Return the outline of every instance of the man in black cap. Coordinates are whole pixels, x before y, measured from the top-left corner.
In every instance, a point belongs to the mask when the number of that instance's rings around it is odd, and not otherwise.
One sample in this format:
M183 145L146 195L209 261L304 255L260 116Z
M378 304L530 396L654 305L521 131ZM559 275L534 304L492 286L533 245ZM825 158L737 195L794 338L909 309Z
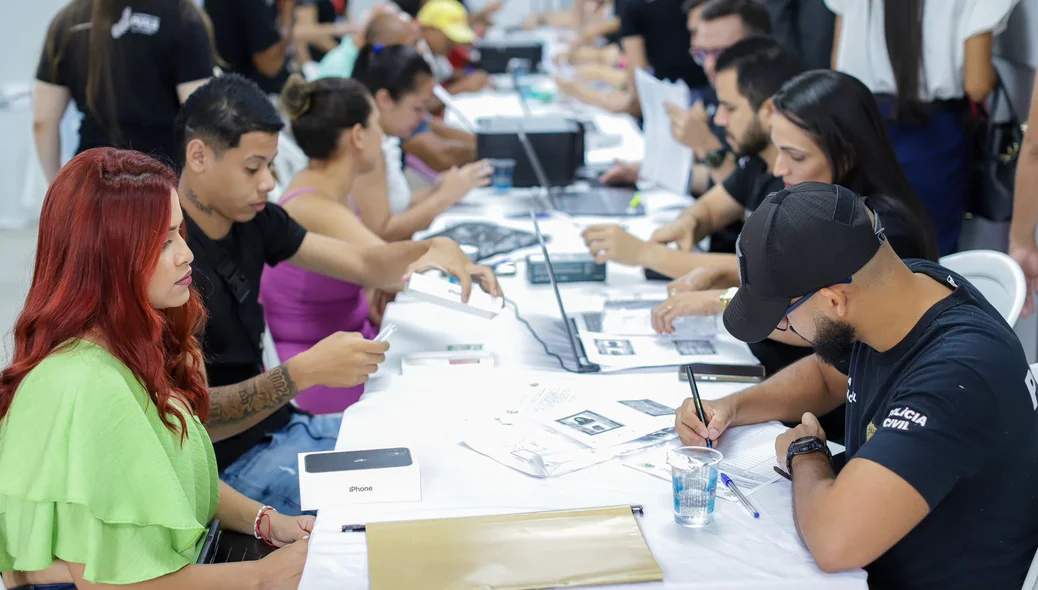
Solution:
M886 241L881 220L863 198L840 186L807 183L770 195L748 219L737 243L742 285L725 310L724 325L735 337L748 342L763 340L776 330L792 330L813 345L815 352L759 385L718 401L703 402L708 425L700 423L690 399L677 412L676 426L684 444L702 445L705 438L718 439L727 427L776 420L802 422L776 440L777 460L792 477L794 513L799 533L821 569L830 572L865 567L871 588L1020 588L1038 544L1038 513L1033 498L1038 485L1038 389L1014 332L971 283L935 263L919 260L901 261ZM835 476L823 432L815 417L846 402L846 466Z

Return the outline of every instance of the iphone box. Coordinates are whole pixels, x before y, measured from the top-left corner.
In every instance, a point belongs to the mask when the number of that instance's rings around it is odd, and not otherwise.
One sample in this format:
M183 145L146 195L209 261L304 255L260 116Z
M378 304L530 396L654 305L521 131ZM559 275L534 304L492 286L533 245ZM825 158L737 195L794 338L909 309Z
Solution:
M397 447L378 449L300 453L298 460L301 510L318 510L329 507L354 504L388 502L421 502L421 483L419 467L408 448Z
M447 279L416 273L409 278L404 293L421 300L428 301L449 308L488 319L496 317L504 309L504 298L492 296L483 291L481 287L474 283L467 303L461 301L461 287Z

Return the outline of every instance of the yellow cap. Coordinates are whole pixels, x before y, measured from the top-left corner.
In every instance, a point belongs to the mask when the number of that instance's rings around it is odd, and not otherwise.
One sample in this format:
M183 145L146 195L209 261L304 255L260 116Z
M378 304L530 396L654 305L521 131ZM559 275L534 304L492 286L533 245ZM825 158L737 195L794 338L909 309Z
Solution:
M443 32L448 39L455 43L465 44L472 43L476 37L468 22L468 14L464 6L455 0L430 0L418 11L417 20L422 26L438 29Z

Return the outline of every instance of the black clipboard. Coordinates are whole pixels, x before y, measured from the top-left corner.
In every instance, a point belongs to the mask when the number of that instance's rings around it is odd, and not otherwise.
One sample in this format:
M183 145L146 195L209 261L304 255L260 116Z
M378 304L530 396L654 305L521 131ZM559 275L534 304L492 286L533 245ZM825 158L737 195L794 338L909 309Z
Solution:
M208 564L216 563L216 554L219 547L219 543L221 535L220 526L220 520L214 519L211 523L200 553L196 563L201 565Z
M220 531L220 520L214 519L211 523L196 564L230 563L259 560L276 550L261 540L249 535L229 531Z

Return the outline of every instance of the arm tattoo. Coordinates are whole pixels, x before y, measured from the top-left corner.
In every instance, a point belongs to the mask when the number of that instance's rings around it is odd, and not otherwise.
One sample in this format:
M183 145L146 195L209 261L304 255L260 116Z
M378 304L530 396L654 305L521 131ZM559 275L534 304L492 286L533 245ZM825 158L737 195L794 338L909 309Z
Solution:
M253 418L258 414L268 415L296 397L299 391L286 366L281 365L256 377L240 383L210 389L210 412L206 426L221 428L234 427Z

